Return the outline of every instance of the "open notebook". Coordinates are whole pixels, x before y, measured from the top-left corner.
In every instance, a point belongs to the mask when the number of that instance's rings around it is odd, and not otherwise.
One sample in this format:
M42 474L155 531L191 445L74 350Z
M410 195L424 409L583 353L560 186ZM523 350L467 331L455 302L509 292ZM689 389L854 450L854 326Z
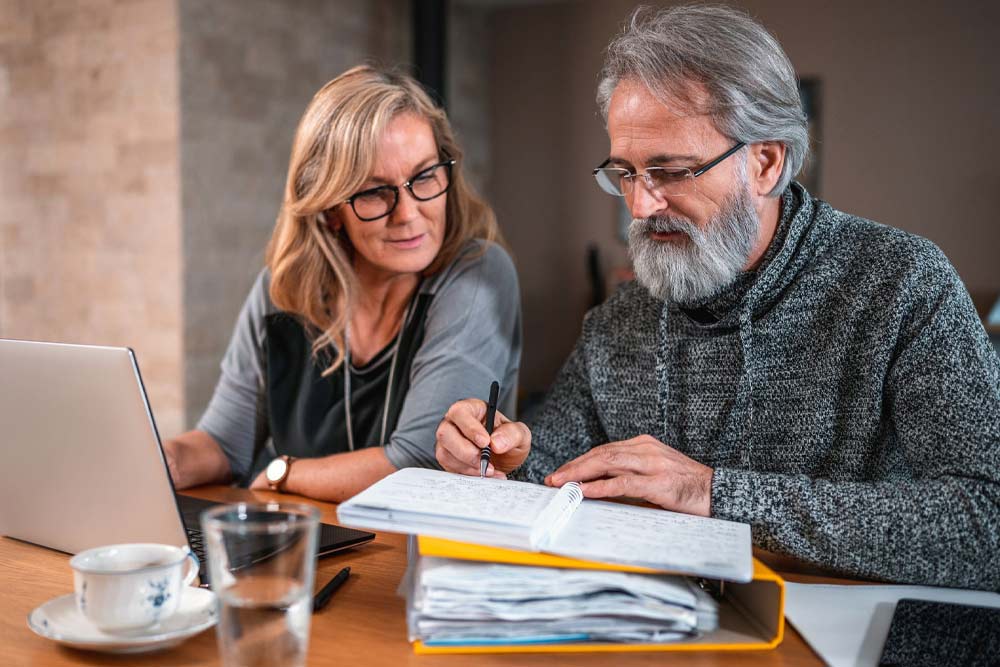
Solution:
M339 506L337 519L346 526L408 533L536 552L543 552L586 560L627 565L737 582L750 582L753 573L750 525L598 500L584 500L579 485L573 482L558 489L516 481L471 477L433 470L409 468L397 471Z

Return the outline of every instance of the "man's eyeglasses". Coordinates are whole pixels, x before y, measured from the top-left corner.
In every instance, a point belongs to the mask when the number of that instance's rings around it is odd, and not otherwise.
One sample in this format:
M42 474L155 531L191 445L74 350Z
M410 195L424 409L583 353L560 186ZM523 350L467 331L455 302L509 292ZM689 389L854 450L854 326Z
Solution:
M633 172L625 168L605 166L610 162L610 158L593 170L596 181L605 192L618 197L630 195L635 187L635 178L642 177L648 190L670 196L683 196L691 193L694 189L694 179L716 166L745 146L746 142L739 142L721 155L702 165L694 168L680 167L649 167L643 172Z
M429 201L445 193L451 185L451 173L456 160L448 159L423 169L406 182L399 186L383 185L356 193L343 202L349 204L357 217L364 221L373 221L390 215L398 204L400 188L406 188L415 200L422 201Z

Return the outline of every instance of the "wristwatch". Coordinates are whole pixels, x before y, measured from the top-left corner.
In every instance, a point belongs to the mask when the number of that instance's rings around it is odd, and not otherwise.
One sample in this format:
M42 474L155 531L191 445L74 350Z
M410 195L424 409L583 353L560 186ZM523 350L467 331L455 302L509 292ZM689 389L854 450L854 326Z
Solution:
M293 462L296 458L285 455L281 455L270 462L265 469L265 476L271 490L280 492L289 474Z

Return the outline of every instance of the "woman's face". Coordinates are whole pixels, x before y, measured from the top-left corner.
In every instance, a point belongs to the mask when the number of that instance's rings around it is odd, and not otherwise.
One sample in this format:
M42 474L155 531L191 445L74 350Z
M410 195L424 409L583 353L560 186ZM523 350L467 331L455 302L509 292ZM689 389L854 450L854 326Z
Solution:
M363 192L386 185L397 186L396 204L389 215L370 221L360 219L350 204L344 204L335 209L355 250L354 267L363 280L367 277L386 279L402 274L419 274L434 260L442 245L445 230L447 193L427 201L418 201L402 183L410 182L428 168L442 161L429 121L412 113L404 113L395 117L388 126L377 146L373 171L358 191ZM365 215L365 198L370 206L374 197L368 195L355 201L358 211ZM391 204L392 193L382 189L376 193ZM413 184L419 195L426 186L428 175L423 173L424 185ZM442 169L435 176L442 178Z

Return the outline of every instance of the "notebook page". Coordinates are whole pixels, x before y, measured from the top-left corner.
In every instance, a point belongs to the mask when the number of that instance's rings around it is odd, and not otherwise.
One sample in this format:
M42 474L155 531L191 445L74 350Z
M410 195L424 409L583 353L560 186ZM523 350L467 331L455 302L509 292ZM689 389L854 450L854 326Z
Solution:
M428 525L495 526L499 524L514 528L523 533L523 541L526 545L532 523L556 494L556 489L522 482L466 476L442 471L414 468L407 468L395 472L344 503L338 508L338 517L349 518L361 511L367 516L379 515L385 521L397 521L400 532L408 532L408 521L418 516L422 534L461 539L451 531L447 534L432 530L426 530Z
M753 571L750 526L745 524L605 501L585 500L545 551L585 559L675 571L704 577L746 582L751 580Z
M532 550L541 550L551 543L568 522L571 516L583 500L583 492L578 482L571 482L562 486L535 520L529 538L529 545Z

